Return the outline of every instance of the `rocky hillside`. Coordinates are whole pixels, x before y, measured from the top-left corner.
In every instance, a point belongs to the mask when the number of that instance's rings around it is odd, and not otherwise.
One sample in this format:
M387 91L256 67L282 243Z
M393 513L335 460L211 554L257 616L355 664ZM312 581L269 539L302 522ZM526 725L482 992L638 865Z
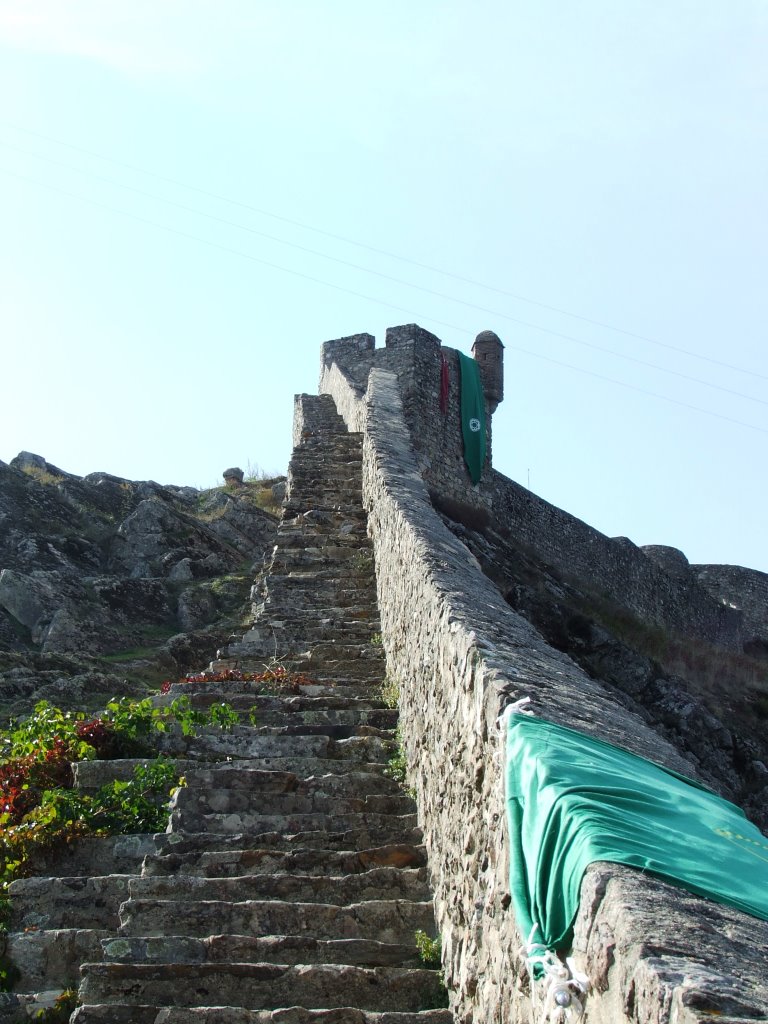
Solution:
M7 464L0 462L0 717L16 714L43 697L63 706L94 704L117 693L137 694L166 677L174 677L205 662L238 624L255 574L275 541L281 480L238 481L237 474L221 487L204 490L131 481L97 471L82 478L52 466L41 457L24 452Z

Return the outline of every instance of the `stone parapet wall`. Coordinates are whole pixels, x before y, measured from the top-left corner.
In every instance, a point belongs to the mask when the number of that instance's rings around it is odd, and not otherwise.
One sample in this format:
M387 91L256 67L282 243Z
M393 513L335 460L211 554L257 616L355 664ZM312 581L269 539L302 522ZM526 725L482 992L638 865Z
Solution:
M342 374L325 380L347 422L364 423L363 490L376 557L379 605L389 675L400 683L403 740L429 854L438 926L443 937L443 962L459 1022L539 1022L531 1004L530 985L510 907L507 842L498 715L505 701L530 695L536 714L627 748L695 778L695 768L639 718L628 712L599 681L588 678L570 659L549 647L533 627L510 609L464 545L447 530L432 507L403 410L396 374L377 368L371 372L365 402ZM761 1019L768 1011L764 958L768 942L768 926L614 865L593 865L585 876L573 947L580 965L595 985L587 1001L586 1024L701 1024L736 1008L744 1019ZM738 940L738 967L734 958L734 935Z
M733 565L715 565L695 564L690 566L691 573L700 587L706 590L716 598L727 601L742 611L744 618L743 630L745 643L749 644L756 641L761 644L768 645L768 574L755 570Z
M609 538L577 518L549 503L498 472L492 470L486 485L492 495L494 520L510 531L516 542L529 548L537 558L564 576L588 584L603 596L630 610L645 622L682 635L697 638L730 650L742 650L741 613L712 595L711 589L704 589L693 576L665 571L658 559L647 555L627 538Z

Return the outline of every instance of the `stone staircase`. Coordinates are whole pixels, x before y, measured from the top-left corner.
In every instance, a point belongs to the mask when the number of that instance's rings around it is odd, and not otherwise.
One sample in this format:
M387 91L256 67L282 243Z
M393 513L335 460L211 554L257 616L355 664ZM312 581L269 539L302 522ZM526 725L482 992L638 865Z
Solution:
M16 988L29 992L71 984L81 963L80 1002L71 1024L268 1024L448 1024L452 1019L438 971L426 969L416 953L415 932L434 934L433 914L414 803L384 771L393 748L396 713L379 698L383 671L371 551L361 501L360 436L347 434L330 398L304 398L304 435L291 460L288 495L271 566L253 589L254 625L218 655L209 672L229 680L176 683L160 702L185 693L198 708L224 700L240 711L255 709L257 724L164 741L187 780L175 797L166 834L83 841L56 864L58 877L28 878L13 883L10 953L23 972ZM78 765L78 785L89 786L130 773L132 762L91 762ZM243 681L239 675L270 671L270 684Z

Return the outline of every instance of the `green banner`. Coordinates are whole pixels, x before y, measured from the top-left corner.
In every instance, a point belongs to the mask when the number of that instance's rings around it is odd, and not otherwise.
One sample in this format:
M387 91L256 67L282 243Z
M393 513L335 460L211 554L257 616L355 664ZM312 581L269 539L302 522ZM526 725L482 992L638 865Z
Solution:
M768 841L738 807L685 777L604 742L529 715L513 714L508 716L506 744L506 799L511 851L510 882L516 921L525 939L537 923L536 940L552 951L570 947L582 876L593 861L610 861L634 867L702 896L768 921Z
M479 482L486 455L486 435L485 402L479 368L475 360L458 351L460 371L460 412L464 451L464 457L473 485Z

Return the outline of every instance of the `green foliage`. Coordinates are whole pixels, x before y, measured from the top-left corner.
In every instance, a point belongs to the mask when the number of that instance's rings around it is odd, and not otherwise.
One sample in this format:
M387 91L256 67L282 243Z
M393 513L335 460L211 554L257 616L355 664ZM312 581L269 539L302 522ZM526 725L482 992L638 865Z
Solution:
M413 790L407 787L407 776L408 768L407 759L404 748L401 730L398 728L396 732L396 746L393 755L389 760L384 773L401 785L410 795L414 795Z
M48 1009L40 1010L32 1019L43 1024L67 1024L71 1016L78 1004L76 989L70 988L65 990L56 1000L54 1006Z
M239 715L228 703L221 703L213 704L209 709L209 713L211 724L216 725L224 731L230 731L239 724ZM255 709L251 709L250 715L253 716Z
M425 966L437 968L441 966L441 940L440 936L433 939L428 936L427 933L418 929L415 933L415 942L418 954Z
M382 700L388 708L397 708L399 704L400 694L400 688L398 680L392 677L388 676L383 681L380 692Z
M229 730L239 721L237 713L226 703L214 705L209 716L192 708L190 698L186 694L159 708L148 698L138 701L123 697L109 701L101 716L89 717L82 712L65 712L41 700L29 717L0 732L0 900L9 882L25 873L34 851L54 848L80 836L159 831L166 827L168 799L183 781L178 779L174 764L155 756L154 739L171 727L179 728L185 737L194 735L198 727L211 724ZM132 780L115 780L90 793L73 788L72 761L142 755L149 752L149 761L136 767Z

